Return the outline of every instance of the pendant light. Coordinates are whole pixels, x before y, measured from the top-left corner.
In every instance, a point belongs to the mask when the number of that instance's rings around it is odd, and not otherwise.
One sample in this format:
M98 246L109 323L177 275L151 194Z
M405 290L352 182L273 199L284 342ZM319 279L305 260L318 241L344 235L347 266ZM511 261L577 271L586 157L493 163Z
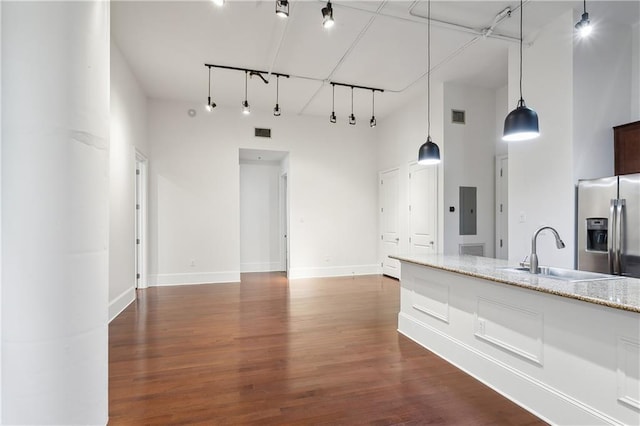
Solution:
M583 0L583 12L580 22L576 23L575 28L578 32L581 37L587 37L592 31L592 27L590 23L589 16L586 10L586 0Z
M209 68L209 82L208 99L206 107L207 111L211 112L217 105L213 102L211 100L211 67L207 67Z
M431 25L431 17L430 13L431 9L431 1L429 0L428 3L428 50L427 78L428 100L428 134L427 141L419 147L418 164L423 165L432 165L440 162L440 151L438 145L433 142L430 135L430 71L431 73L430 60L431 56L430 53L431 31L430 29Z
M330 1L328 1L326 7L322 8L323 22L323 27L325 28L329 28L333 26L334 25L333 12L332 6Z
M377 124L375 116L375 90L372 90L372 116L370 120L370 126L371 128L376 127Z
M279 75L277 75L276 78L277 91L276 92L276 104L273 113L274 116L280 116L281 114L281 112L278 101L279 99Z
M250 108L249 104L247 100L247 83L248 73L249 72L245 71L245 98L242 104L242 110L243 114L247 115L250 114Z
M337 119L336 115L335 114L335 86L336 85L332 84L332 112L330 116L330 122L332 123L336 123Z
M517 105L517 108L510 112L506 118L504 125L503 140L508 141L521 141L533 139L539 136L539 127L538 116L536 112L526 106L522 94L522 52L523 38L522 34L523 20L523 2L520 0L520 7L520 68L519 84L520 92L520 98Z
M352 85L351 90L351 113L349 116L349 123L350 125L354 125L356 124L356 120L355 116L353 112L353 91L354 89Z
M275 9L275 14L279 16L285 18L289 16L289 4L288 0L276 0Z

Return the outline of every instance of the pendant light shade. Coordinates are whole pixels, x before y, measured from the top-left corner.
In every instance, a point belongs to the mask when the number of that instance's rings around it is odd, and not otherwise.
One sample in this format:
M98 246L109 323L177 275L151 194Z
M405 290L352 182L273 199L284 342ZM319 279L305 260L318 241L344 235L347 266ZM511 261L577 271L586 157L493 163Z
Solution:
M580 22L576 23L575 28L578 32L581 37L587 37L592 31L592 27L590 22L589 15L586 10L586 0L583 0L583 13Z
M289 4L288 0L276 0L276 4L275 9L276 15L285 18L289 16Z
M522 95L522 48L523 38L522 34L523 12L523 2L520 0L520 75L519 73L520 97L516 109L512 110L505 119L503 134L503 140L508 142L515 141L522 141L534 139L539 136L539 122L537 113L532 109L527 107Z
M440 151L438 145L432 141L430 136L428 136L427 140L424 144L420 146L419 151L418 160L418 164L423 165L432 165L440 163Z
M529 140L539 136L539 129L538 116L536 112L526 106L523 99L519 99L517 108L509 113L505 120L503 136L503 140L508 141L516 141Z
M441 161L439 146L433 142L430 135L430 74L431 70L430 61L430 51L431 33L430 29L431 25L431 4L430 0L428 2L428 25L427 64L427 89L428 105L427 122L428 132L427 141L419 147L418 164L423 165L433 165L437 164Z

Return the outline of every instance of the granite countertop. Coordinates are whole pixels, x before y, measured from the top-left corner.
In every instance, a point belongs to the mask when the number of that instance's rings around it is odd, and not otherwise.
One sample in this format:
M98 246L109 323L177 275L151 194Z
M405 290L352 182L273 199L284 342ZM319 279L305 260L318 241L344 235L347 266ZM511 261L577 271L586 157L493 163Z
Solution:
M418 256L408 255L389 256L393 258L402 261L502 283L584 301L623 310L640 313L640 279L630 278L572 282L520 272L510 271L501 268L518 266L504 260L466 255L449 255L435 254Z

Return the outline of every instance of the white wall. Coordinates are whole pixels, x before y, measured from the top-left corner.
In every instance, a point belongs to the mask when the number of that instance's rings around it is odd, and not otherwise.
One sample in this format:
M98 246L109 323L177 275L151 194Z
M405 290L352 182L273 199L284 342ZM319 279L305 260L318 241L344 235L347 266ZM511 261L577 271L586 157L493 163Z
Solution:
M240 161L240 262L241 272L252 272L283 271L283 264L281 260L280 184L281 166L279 162L265 162Z
M378 120L377 131L377 170L383 171L399 167L399 202L400 206L399 235L399 253L409 253L408 207L409 203L409 164L417 161L419 147L427 140L427 111L426 80L425 83L425 94L417 97L400 109L382 120ZM432 139L439 147L442 160L447 154L446 142L443 136L443 83L431 80L431 133ZM442 162L436 166L438 170L438 200L440 208L438 212L438 244L437 251L442 253L444 236L443 215L444 204L443 197L443 169Z
M150 173L150 283L157 285L203 282L226 282L239 280L240 265L239 148L270 149L289 152L290 252L290 277L378 273L376 212L377 200L377 177L373 130L364 125L349 126L344 123L332 124L324 117L283 116L278 118L256 112L246 117L236 108L217 108L208 115L200 105L153 100L149 104ZM272 127L272 139L254 138L253 127ZM191 108L198 110L195 118L186 113Z
M109 319L113 319L130 303L135 299L135 187L135 149L148 156L147 139L147 98L116 44L112 40L110 49L111 55L110 132L110 173L109 198L110 202L109 221Z
M3 2L2 7L2 256L2 424L106 424L108 417L108 224L109 62L109 2Z
M508 143L502 140L505 119L511 109L509 109L513 103L508 97L508 84L495 90L495 132L496 130L495 139L495 156L504 155L508 155Z
M444 83L444 138L447 148L447 155L443 158L444 166L444 205L442 209L444 216L444 254L459 254L459 244L480 243L484 244L484 256L494 257L495 225L495 183L496 91L453 83ZM477 187L477 234L461 236L459 232L460 207L459 202L459 186ZM466 124L451 123L451 109L466 111ZM450 206L456 207L454 212L449 211Z
M632 64L631 77L631 121L636 121L640 120L640 21L632 27L632 47L631 60Z
M587 38L574 37L573 60L573 135L574 145L573 150L574 184L579 179L599 178L614 175L614 152L612 127L630 122L632 118L631 110L632 98L631 84L632 80L632 27L600 18L592 35Z
M573 267L574 247L574 216L575 202L572 164L573 118L573 13L569 10L551 22L542 30L532 46L524 50L524 66L523 94L527 105L538 113L541 135L537 139L509 144L509 259L515 263L530 253L532 233L540 226L549 225L557 229L566 244L566 249L560 250L556 249L551 235L541 236L537 245L541 265ZM513 45L509 51L509 110L514 109L519 98L518 79L519 60L518 45Z

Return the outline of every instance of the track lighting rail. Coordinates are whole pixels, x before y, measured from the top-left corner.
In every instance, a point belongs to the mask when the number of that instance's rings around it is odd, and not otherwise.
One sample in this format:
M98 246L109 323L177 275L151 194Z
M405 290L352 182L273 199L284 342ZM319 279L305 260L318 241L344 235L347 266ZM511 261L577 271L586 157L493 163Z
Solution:
M333 86L341 86L350 88L355 89L359 89L375 91L384 92L384 90L382 89L370 87L356 85L344 83L334 82L328 82Z
M252 76L257 75L262 79L265 84L270 83L264 78L263 74L272 75L276 75L274 76L281 77L290 78L290 75L281 73L271 72L266 71L256 70L245 68L213 64L209 64L205 63L204 65L210 69L213 68L218 68L238 71L250 73L248 74Z

